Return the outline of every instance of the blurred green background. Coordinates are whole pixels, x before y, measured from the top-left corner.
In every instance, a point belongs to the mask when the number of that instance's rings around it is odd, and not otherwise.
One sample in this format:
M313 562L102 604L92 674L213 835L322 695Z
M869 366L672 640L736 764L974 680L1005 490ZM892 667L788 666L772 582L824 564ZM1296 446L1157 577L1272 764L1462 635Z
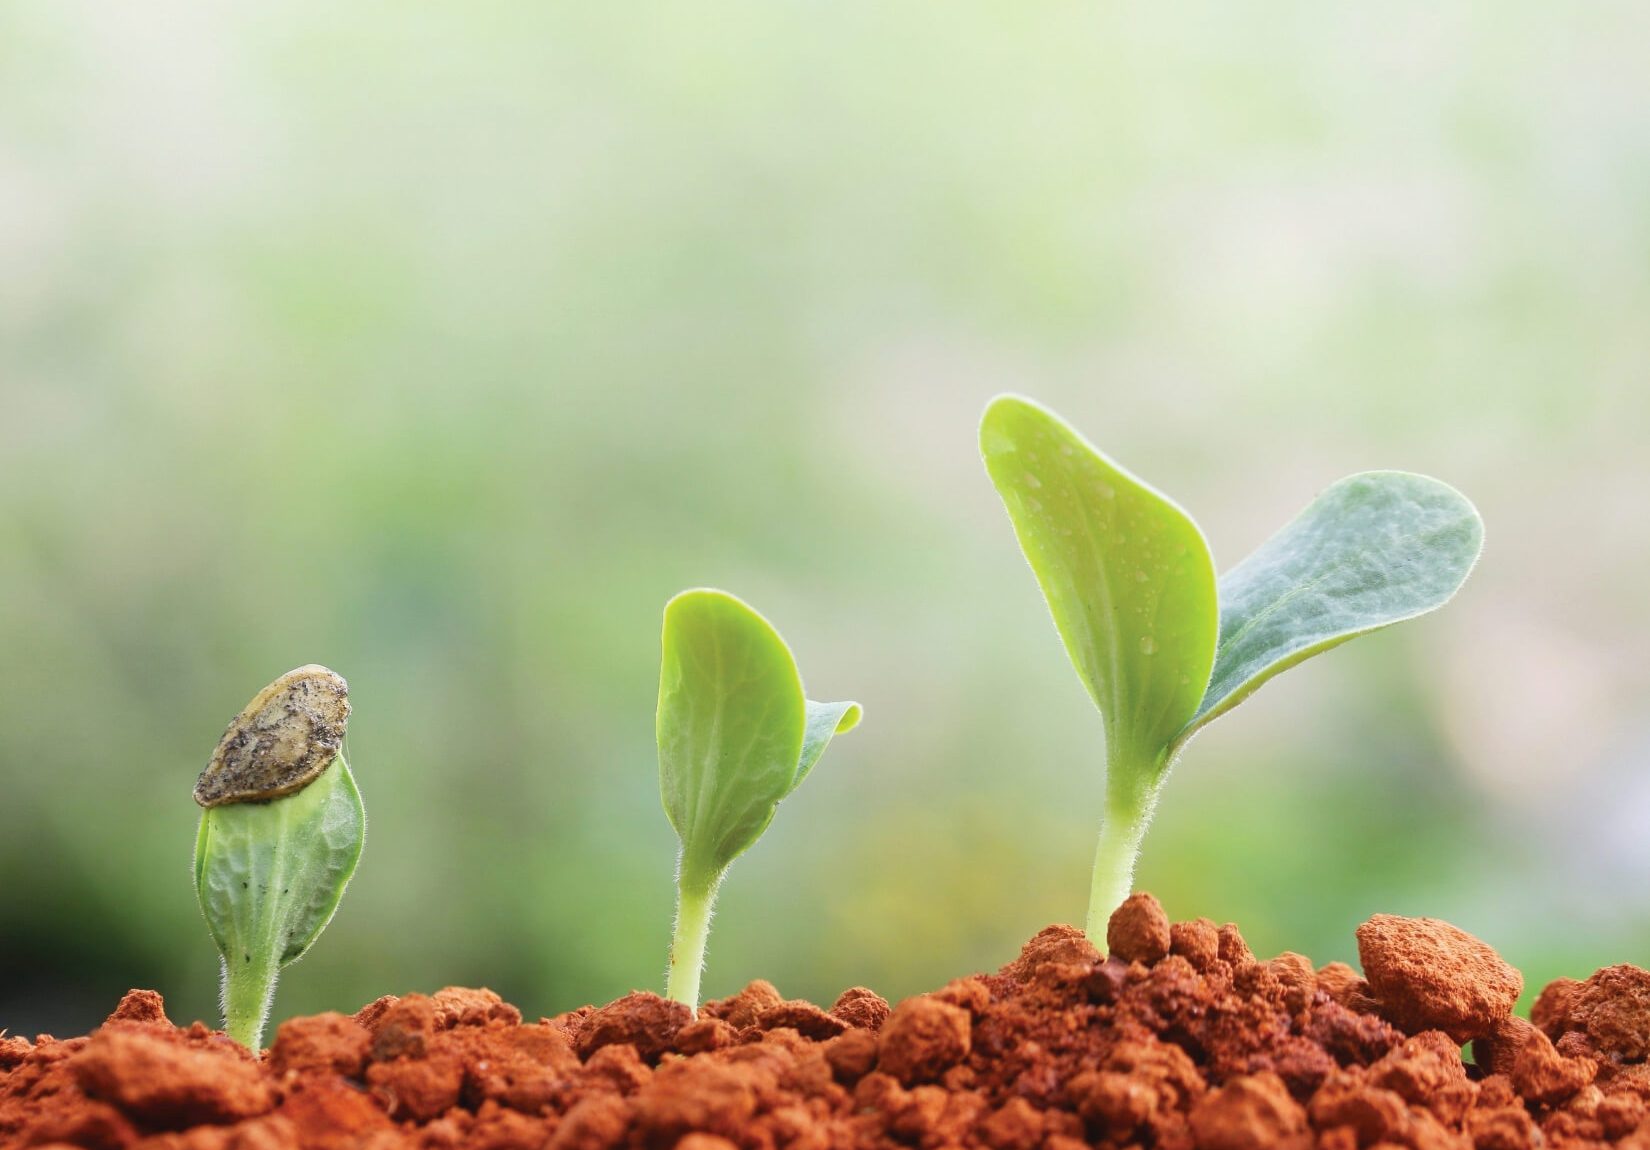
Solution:
M652 735L661 605L685 585L724 585L767 612L790 640L816 697L861 699L868 713L730 875L711 942L706 993L727 994L754 976L821 1000L859 982L896 997L1005 960L1041 925L1081 917L1101 791L1100 725L1062 652L973 445L978 411L1000 389L1036 395L1199 516L1225 568L1343 473L1383 466L1432 472L1476 498L1489 527L1483 563L1454 606L1293 671L1194 743L1169 784L1139 877L1178 916L1238 920L1258 952L1353 958L1352 928L1376 910L1446 916L1496 944L1532 981L1650 955L1650 517L1650 76L1643 4L1101 6L818 4L116 5L29 0L0 7L0 1028L75 1033L97 1023L130 985L160 988L178 1020L215 1017L216 959L190 890L194 779L226 723L260 685L298 663L324 661L352 682L351 756L372 818L363 864L333 927L283 983L276 1014L355 1008L381 993L485 983L537 1014L663 984L675 842L659 805Z

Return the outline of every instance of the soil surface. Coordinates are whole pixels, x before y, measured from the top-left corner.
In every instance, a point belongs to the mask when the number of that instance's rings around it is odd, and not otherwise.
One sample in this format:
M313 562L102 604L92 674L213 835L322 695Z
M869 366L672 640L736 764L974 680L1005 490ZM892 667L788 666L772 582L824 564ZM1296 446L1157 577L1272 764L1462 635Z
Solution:
M201 1023L175 1028L154 991L131 991L104 1025L85 1038L0 1038L0 1147L70 1145L118 1150L319 1150L471 1147L484 1150L847 1150L851 1148L1078 1150L1085 1146L1242 1150L1626 1148L1650 1149L1650 971L1623 965L1547 986L1527 1022L1511 1015L1523 979L1486 944L1439 920L1377 916L1357 930L1364 975L1341 963L1318 969L1298 954L1257 961L1234 926L1202 920L1171 925L1151 896L1135 895L1112 919L1106 960L1073 928L1044 929L999 973L967 977L893 1007L866 988L849 989L828 1009L784 998L766 981L691 1013L647 992L530 1023L490 991L460 989L378 1000L354 1015L326 1014L286 1021L260 1060Z

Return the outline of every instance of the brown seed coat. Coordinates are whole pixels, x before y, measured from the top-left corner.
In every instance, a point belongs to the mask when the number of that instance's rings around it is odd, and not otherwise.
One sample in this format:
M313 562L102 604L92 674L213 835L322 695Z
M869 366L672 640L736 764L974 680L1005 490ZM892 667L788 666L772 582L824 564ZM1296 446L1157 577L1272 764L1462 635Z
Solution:
M266 801L300 791L324 772L341 751L350 710L346 680L325 667L311 664L289 671L264 688L230 724L193 789L195 801L205 809L229 803Z

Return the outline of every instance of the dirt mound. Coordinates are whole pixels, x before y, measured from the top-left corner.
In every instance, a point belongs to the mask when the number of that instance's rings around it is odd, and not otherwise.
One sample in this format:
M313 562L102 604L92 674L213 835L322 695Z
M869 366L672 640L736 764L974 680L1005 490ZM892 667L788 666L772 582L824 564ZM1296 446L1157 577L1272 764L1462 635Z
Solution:
M93 1035L69 1040L0 1038L0 1147L66 1144L110 1150L319 1150L475 1147L479 1150L737 1150L895 1149L1080 1150L1085 1146L1214 1149L1576 1150L1604 1145L1650 1149L1650 972L1622 965L1546 987L1529 1023L1510 1014L1523 980L1484 943L1438 921L1378 916L1358 931L1367 981L1341 963L1317 970L1299 954L1257 961L1235 928L1201 920L1171 925L1150 896L1135 896L1115 916L1104 961L1074 928L1048 927L999 973L961 979L894 1007L863 987L846 991L830 1009L787 999L763 981L698 1013L643 992L531 1023L489 991L457 989L378 1000L353 1016L327 1014L287 1021L260 1061L202 1024L174 1028L154 992L134 991ZM1474 1064L1463 1064L1459 1041L1472 1042Z

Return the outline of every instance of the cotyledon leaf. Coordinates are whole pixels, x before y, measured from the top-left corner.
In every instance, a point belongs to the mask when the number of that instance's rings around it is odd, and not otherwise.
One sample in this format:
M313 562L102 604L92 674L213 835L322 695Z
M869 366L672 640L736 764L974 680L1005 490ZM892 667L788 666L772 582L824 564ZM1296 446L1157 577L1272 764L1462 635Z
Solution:
M722 591L702 589L683 592L667 604L664 621L659 704L656 718L662 799L667 815L683 843L683 871L706 879L718 874L760 837L774 816L778 804L800 784L833 735L854 728L862 710L854 703L818 704L806 700L800 675L790 650L769 622L742 601Z
M1218 618L1214 564L1199 528L1180 507L1108 459L1055 414L1024 398L1005 394L992 401L981 420L980 445L986 468L1006 507L1022 549L1038 581L1070 659L1104 718L1111 770L1132 769L1145 776L1165 765L1164 752L1197 710L1214 663Z
M262 953L279 968L300 958L332 918L361 854L366 820L359 793L344 756L340 755L305 789L268 803L242 802L210 807L203 814L197 838L196 865L197 894L212 936L229 967L253 964Z
M1420 474L1377 470L1350 476L1329 487L1288 525L1220 579L1220 636L1212 675L1199 708L1176 740L1179 744L1204 725L1234 707L1271 677L1303 660L1366 633L1430 612L1446 603L1466 580L1482 549L1483 525L1472 503L1448 485Z

